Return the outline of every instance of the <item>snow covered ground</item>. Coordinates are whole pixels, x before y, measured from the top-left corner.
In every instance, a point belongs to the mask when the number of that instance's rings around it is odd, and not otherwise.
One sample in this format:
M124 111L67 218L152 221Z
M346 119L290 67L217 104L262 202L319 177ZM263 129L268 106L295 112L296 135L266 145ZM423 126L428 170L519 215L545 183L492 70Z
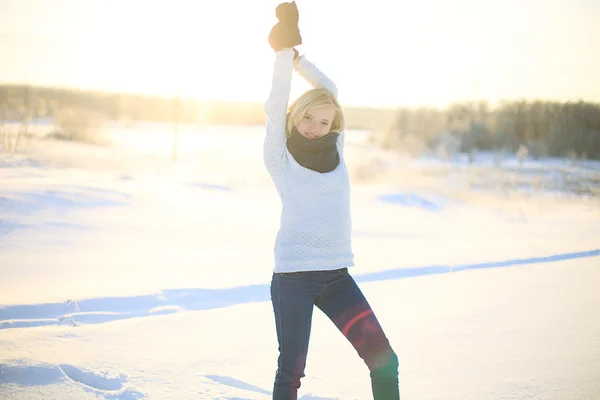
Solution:
M269 399L276 367L277 345L268 288L271 275L273 241L279 220L280 202L261 161L262 131L261 127L188 127L181 130L179 163L170 162L171 137L167 127L150 126L127 129L114 127L109 133L116 146L99 146L33 139L25 155L0 154L0 399ZM484 153L471 164L459 158L449 161L427 158L411 160L366 146L364 132L348 132L347 156L353 182L354 247L357 265L351 271L372 304L399 357L401 394L403 400L559 399L600 400L600 232L600 163L553 160L496 163ZM317 311L314 320L306 374L301 387L301 399L371 399L368 370L333 324Z

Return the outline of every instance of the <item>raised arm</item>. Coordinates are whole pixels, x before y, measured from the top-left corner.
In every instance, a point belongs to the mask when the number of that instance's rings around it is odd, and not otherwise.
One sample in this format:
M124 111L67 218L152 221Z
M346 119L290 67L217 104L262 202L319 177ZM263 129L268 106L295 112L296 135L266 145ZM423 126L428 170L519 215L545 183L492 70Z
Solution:
M264 105L264 108L267 119L266 128L266 135L264 141L263 152L264 162L267 170L276 169L281 166L284 160L286 141L286 120L288 104L290 93L293 68L293 60L294 54L292 48L288 49L283 49L275 53L275 60L273 68L272 84L269 96Z
M336 99L338 96L338 91L337 87L330 78L329 78L311 62L301 55L294 63L294 68L296 72L310 83L314 87L327 89ZM338 142L339 148L342 154L344 153L345 134L341 133L338 138Z
M337 98L338 94L337 86L319 69L311 62L304 57L306 56L299 56L298 61L294 64L294 68L298 74L308 81L313 87L318 87L327 89L329 91Z

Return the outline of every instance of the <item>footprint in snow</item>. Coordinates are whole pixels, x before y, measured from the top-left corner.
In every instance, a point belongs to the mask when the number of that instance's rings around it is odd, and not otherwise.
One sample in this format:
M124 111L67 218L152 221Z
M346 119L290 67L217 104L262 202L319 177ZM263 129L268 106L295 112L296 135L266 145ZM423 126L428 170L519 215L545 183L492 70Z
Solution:
M107 373L101 373L96 371L86 370L67 364L60 364L58 366L67 378L82 385L87 389L105 397L105 399L114 399L131 400L143 398L144 394L132 388L124 386L127 380L127 376L121 372L119 375L111 375Z
M33 362L29 360L16 360L13 364L0 364L0 386L4 384L16 384L20 386L36 386L40 387L70 381L77 385L81 385L85 390L94 393L97 398L127 400L142 399L146 395L126 385L128 377L122 373L115 375L107 373L82 369L68 364L61 364L57 365Z

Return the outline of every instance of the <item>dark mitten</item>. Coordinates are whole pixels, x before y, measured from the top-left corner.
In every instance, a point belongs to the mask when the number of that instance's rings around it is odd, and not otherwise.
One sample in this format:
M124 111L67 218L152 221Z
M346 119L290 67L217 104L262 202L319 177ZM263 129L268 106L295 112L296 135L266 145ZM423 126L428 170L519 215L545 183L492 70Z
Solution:
M286 2L279 4L276 8L276 16L280 23L289 24L293 26L297 26L299 21L299 13L295 1L290 2Z
M276 52L283 48L290 48L302 44L302 39L298 28L299 14L295 1L288 3L282 3L277 6L276 11L276 17L278 18L279 22L273 26L269 35L269 44Z

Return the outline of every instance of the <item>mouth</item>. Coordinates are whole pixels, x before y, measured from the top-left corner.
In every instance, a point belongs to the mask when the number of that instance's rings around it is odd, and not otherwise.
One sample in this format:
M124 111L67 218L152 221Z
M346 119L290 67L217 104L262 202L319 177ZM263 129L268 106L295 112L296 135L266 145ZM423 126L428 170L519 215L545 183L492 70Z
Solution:
M306 137L310 139L314 139L318 137L317 135L310 133L306 132L305 135Z

